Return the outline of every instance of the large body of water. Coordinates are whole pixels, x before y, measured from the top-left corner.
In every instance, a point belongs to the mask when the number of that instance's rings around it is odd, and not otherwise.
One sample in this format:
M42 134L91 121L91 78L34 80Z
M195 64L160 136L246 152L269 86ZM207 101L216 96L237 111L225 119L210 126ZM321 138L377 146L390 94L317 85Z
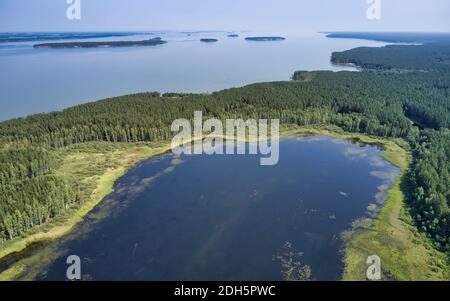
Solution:
M280 141L280 164L273 166L260 166L259 157L250 155L183 156L178 158L171 154L152 158L139 164L116 183L114 192L95 208L72 234L48 246L43 252L43 261L30 269L39 271L37 278L41 280L66 280L66 256L77 255L82 259L83 280L281 280L281 262L276 257L282 253L285 242L292 243L292 251L305 253L298 261L311 267L314 280L339 280L342 272L342 244L340 234L351 227L352 222L361 217L371 217L381 204L400 171L382 159L382 151L373 146L361 145L322 136L309 137L293 137Z
M363 40L329 39L321 34L286 36L287 40L280 42L255 42L245 41L244 37L264 35L264 33L242 32L238 38L228 38L226 32L156 32L145 34L136 34L127 36L94 38L89 40L141 40L159 36L168 41L167 44L151 47L104 48L92 49L34 49L32 45L46 41L16 42L0 42L0 121L29 114L62 109L74 105L104 98L138 92L154 91L165 92L207 92L259 82L282 80L288 80L295 70L353 70L352 68L333 66L330 62L331 52L345 50L360 46L380 46L384 43ZM200 43L199 38L219 38L217 43Z

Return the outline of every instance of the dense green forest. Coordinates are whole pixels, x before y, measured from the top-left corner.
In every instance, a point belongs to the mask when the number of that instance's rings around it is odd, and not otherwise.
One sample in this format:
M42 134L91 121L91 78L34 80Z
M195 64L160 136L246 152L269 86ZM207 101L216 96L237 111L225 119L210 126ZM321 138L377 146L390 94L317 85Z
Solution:
M408 177L408 205L419 230L432 239L437 247L450 253L450 176L450 131L450 43L446 41L413 46L392 46L381 48L361 48L333 54L332 59L334 63L353 63L365 69L361 72L295 72L292 81L255 84L240 88L229 89L211 94L145 93L123 96L77 106L61 111L0 122L0 243L24 234L27 230L58 215L73 203L82 202L71 180L55 175L53 171L60 163L55 150L74 144L92 141L132 142L145 141L164 141L172 138L170 125L174 119L183 118L193 119L193 111L201 110L206 117L229 118L279 118L282 124L309 125L335 125L347 131L386 137L401 137L411 144L413 158Z
M428 130L422 131L420 135L412 142L414 151L413 156L413 163L409 175L409 184L411 196L409 199L413 217L415 218L418 228L432 238L438 248L449 252L450 226L450 165L449 161L450 155L450 132L447 128L440 131Z
M342 52L336 52L332 54L332 62L341 63L349 63L357 65L367 69L372 69L388 71L396 71L400 73L415 71L421 71L427 73L431 71L440 71L446 73L450 65L450 57L448 53L449 44L427 44L425 45L390 45L380 48L361 47Z

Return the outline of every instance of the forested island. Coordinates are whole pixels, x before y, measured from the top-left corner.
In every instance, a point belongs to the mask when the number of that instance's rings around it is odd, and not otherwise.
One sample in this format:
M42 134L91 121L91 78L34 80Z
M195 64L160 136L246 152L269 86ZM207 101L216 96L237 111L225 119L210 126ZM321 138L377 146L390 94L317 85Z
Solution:
M234 38L239 37L239 35L237 34L228 34L227 37Z
M143 93L117 97L77 106L58 112L39 114L0 123L0 257L23 250L23 240L38 233L33 242L50 238L40 233L64 222L81 209L83 213L90 208L86 203L97 201L111 190L112 184L132 163L162 151L173 134L169 128L173 120L183 118L191 120L194 111L203 111L206 118L279 119L284 127L293 127L328 133L343 133L373 141L388 141L385 146L391 160L401 168L402 176L391 192L387 202L374 223L361 228L347 238L344 279L365 279L365 256L375 254L381 257L383 270L395 280L449 280L450 231L450 40L442 39L438 42L412 46L398 45L379 48L360 48L333 54L332 59L334 63L352 63L362 68L362 72L300 71L295 73L291 81L254 84L207 94L174 94ZM389 151L389 145L403 148L409 156L403 158Z
M283 37L273 36L262 36L260 37L246 37L245 40L250 41L283 41L287 39Z
M204 38L199 40L202 42L207 43L213 43L218 42L218 39L210 38Z
M70 42L52 43L48 43L38 44L34 45L34 48L51 48L55 49L76 48L86 48L109 47L120 47L143 46L154 46L163 44L167 43L167 42L158 37L156 38L152 38L147 40L137 41L108 41L86 42Z

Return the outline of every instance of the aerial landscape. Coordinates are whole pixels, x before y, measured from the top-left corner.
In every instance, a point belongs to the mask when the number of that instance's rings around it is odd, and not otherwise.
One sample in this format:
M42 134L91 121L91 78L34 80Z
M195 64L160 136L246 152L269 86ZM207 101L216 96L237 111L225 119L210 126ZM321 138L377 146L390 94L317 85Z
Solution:
M445 18L420 31L411 20L366 20L366 1L353 1L362 4L362 21L335 20L335 32L331 23L317 21L307 30L288 26L298 18L272 23L255 18L255 30L247 30L249 22L243 13L242 24L219 23L219 15L207 19L217 26L202 26L180 15L172 28L163 18L147 27L167 30L140 30L128 21L100 24L89 19L88 10L96 11L96 5L80 2L87 20L63 20L29 30L8 18L0 22L0 102L3 108L0 114L0 281L283 281L450 281L450 22ZM22 2L7 0L0 7L0 18L5 11L27 13ZM298 1L317 12L314 1ZM448 3L436 0L434 4L450 10ZM31 27L43 21L27 20ZM117 12L125 8L115 0ZM423 15L431 20L443 17ZM242 13L251 8L241 5Z

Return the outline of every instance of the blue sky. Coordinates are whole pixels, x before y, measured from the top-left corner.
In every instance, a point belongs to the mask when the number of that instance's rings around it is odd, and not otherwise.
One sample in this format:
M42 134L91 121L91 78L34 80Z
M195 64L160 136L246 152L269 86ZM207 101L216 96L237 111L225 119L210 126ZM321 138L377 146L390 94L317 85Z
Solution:
M252 30L289 33L341 30L368 31L443 31L450 32L450 0L382 0L381 20L368 20L366 16L367 0L81 0L81 20L71 21L66 18L67 0L0 0L0 31L123 31L146 30Z

